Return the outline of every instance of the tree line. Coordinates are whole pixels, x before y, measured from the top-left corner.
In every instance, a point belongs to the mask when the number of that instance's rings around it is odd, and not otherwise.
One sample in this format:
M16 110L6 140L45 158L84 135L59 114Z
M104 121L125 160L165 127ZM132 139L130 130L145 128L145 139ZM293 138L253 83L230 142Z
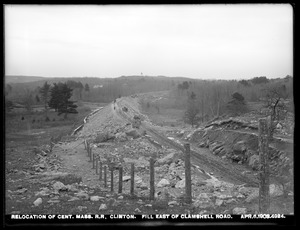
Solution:
M31 112L35 103L42 104L44 108L46 121L49 121L48 114L49 109L54 109L60 117L63 113L66 120L68 114L75 114L79 112L75 109L78 107L75 103L77 101L71 100L74 93L74 90L78 89L80 93L89 91L89 86L87 83L84 87L80 82L68 81L64 83L61 82L50 84L46 81L42 87L38 87L35 91L31 91L27 90L21 102L22 104L28 112ZM7 112L9 111L14 107L19 107L10 100L6 98L5 103ZM5 94L8 95L12 89L11 85L7 85L6 88Z
M189 104L195 104L195 107L198 111L197 115L201 122L221 115L229 111L234 115L247 109L247 103L261 101L268 90L276 85L285 85L287 93L289 91L291 97L293 88L293 78L288 75L284 78L276 79L269 79L264 76L254 78L247 80L206 80L182 78L154 77L146 77L136 76L122 77L114 79L76 78L78 81L68 79L64 82L72 91L70 101L85 101L109 103L117 98L134 94L159 91L170 91L170 96L174 99L174 103L169 103L167 106L174 108L186 109ZM45 105L45 100L40 92L44 87L45 81L42 85L34 87L37 82L22 84L6 84L5 93L6 107L11 108L13 104L20 104L30 110L33 105ZM235 93L240 93L244 99L243 102L236 100L231 96ZM154 106L159 113L160 111L160 106L158 101ZM192 94L195 94L194 99L189 99ZM53 86L59 83L52 82ZM30 90L27 86L32 86ZM88 84L89 80L92 84Z
M250 107L249 103L253 102L261 104L271 119L273 129L282 120L284 120L288 112L293 112L293 80L291 76L288 76L283 79L268 79L264 77L258 77L248 80L247 83L243 80L237 82L233 81L227 81L205 82L201 85L190 83L181 83L174 92L175 97L177 97L176 103L178 104L183 94L182 85L186 85L185 89L186 99L181 100L186 106L184 118L185 121L193 126L199 122L215 118L223 115L236 116L250 111Z
M178 82L174 84L168 94L164 96L166 100L157 100L153 101L150 99L144 98L141 102L142 107L147 111L154 109L159 113L169 109L176 109L184 111L183 120L193 126L216 118L224 115L231 116L236 116L254 110L258 107L264 106L270 115L272 114L273 120L277 121L279 116L283 117L282 113L292 109L293 93L293 78L287 75L285 78L271 79L262 76L247 80L189 80ZM289 100L289 106L286 105Z

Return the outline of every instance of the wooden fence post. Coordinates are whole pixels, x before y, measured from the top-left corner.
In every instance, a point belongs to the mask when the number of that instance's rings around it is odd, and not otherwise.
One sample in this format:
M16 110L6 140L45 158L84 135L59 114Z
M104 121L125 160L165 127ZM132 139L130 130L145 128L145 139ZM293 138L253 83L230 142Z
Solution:
M97 157L96 162L96 175L98 175L98 162L99 164L98 160L99 161Z
M114 190L113 179L114 173L113 175L114 171L114 170L112 166L110 167L111 169L111 192L115 191Z
M92 148L90 146L89 151L89 155L90 159L89 162L92 162L92 156L93 152L92 154Z
M107 185L107 167L105 164L104 169L104 186L106 189Z
M89 153L90 149L89 151L90 146L88 140L87 142L87 155L89 158Z
M269 164L268 160L269 152L269 140L270 128L268 124L267 119L259 119L259 150L260 172L259 193L259 213L268 213L270 205L269 183Z
M154 186L155 179L154 178L154 160L151 156L150 161L150 200L154 200L155 189Z
M84 148L86 151L87 147L86 138L84 141Z
M123 168L121 165L119 168L119 188L118 193L122 193L123 178Z
M185 185L186 197L186 201L187 203L191 203L192 201L192 197L191 180L191 171L190 154L190 145L191 144L187 143L185 145L184 143L185 153Z
M133 197L134 194L134 163L131 163L131 187L130 192Z
M92 169L96 168L95 167L95 154L92 154Z
M99 164L100 162L99 175L99 179L101 182L102 178L102 163L100 160Z

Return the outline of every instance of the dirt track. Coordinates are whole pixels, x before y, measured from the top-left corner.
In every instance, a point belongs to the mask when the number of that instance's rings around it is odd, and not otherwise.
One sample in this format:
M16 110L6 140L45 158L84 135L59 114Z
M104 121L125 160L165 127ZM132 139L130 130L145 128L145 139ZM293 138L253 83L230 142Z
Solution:
M222 180L233 183L238 184L246 184L250 186L258 186L258 181L254 175L243 175L242 172L247 171L247 168L241 165L234 164L227 162L225 162L220 158L209 153L209 150L202 148L198 148L192 145L191 148L192 164L198 166L202 169L207 172L213 173L214 176ZM157 130L150 123L146 122L142 122L141 129L145 129L149 135L154 139L161 144L181 151L185 151L182 145L171 140ZM134 108L130 104L130 99L126 98L121 98L111 107L113 111L113 115L117 117L117 119L123 119L130 122L132 118L122 111L123 106L126 106L130 110L137 114L138 108Z

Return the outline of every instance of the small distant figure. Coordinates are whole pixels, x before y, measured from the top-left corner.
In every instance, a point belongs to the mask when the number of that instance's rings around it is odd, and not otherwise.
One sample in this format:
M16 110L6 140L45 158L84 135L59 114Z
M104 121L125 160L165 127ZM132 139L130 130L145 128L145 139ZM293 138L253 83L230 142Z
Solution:
M24 116L22 116L21 120L24 120Z

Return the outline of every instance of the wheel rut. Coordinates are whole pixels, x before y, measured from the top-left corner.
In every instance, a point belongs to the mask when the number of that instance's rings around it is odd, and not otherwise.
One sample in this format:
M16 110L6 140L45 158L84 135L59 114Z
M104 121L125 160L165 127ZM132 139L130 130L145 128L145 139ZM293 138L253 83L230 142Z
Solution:
M225 162L220 158L209 153L207 149L196 148L192 143L191 150L192 164L198 166L205 171L211 173L222 180L236 184L247 184L247 186L258 186L258 179L254 176L241 174L248 169L240 165L236 166L229 162ZM165 146L184 152L184 148L183 145L169 139L163 134L162 134L149 125L144 122L141 125L141 129L145 130L149 135L159 143ZM120 101L114 104L115 108L111 107L114 111L113 115L119 118L117 119L123 119L127 121L127 122L131 122L131 118L121 111ZM127 103L125 107L129 107ZM128 108L134 111L134 109Z

